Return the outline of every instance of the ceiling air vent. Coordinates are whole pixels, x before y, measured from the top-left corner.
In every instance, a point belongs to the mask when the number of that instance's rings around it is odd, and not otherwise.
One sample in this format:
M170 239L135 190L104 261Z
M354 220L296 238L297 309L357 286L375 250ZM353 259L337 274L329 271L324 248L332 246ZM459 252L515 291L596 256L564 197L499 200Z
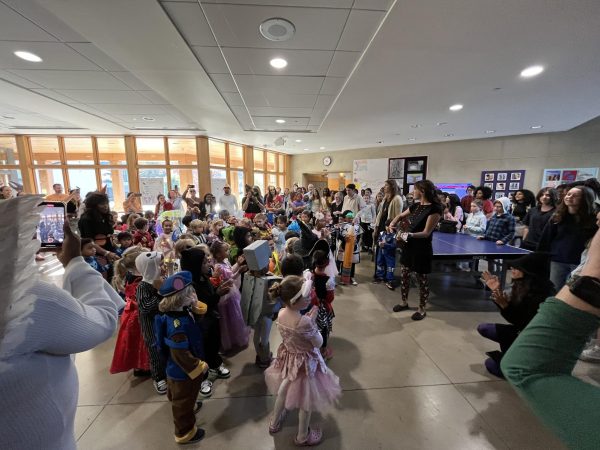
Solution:
M271 41L278 41L276 42L286 41L292 38L295 33L295 27L293 23L283 18L270 18L261 23L259 30L263 37Z

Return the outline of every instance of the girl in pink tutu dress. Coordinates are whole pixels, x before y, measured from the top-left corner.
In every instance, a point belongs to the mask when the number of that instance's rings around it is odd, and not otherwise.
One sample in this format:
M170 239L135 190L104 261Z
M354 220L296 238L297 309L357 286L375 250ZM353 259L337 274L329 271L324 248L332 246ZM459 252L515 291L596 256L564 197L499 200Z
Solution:
M279 313L277 323L283 341L278 350L276 358L265 372L265 380L270 392L277 396L268 431L272 434L280 431L287 411L293 409L299 409L299 423L295 443L299 446L310 446L319 444L322 439L322 431L316 427L310 428L310 419L312 411L321 411L336 401L341 392L338 378L326 365L319 349L322 344L322 337L316 324L318 308L314 307L304 316L299 313L310 305L311 298L312 282L297 276L286 276L280 284L276 283L268 292L273 299L281 298L286 306Z
M229 245L220 241L215 241L211 247L211 252L215 261L213 276L211 279L217 287L223 283L230 282L232 285L230 290L220 298L218 305L218 309L220 317L219 321L221 336L221 351L226 354L233 354L248 347L250 330L244 321L240 304L241 294L239 290L240 284L240 276L246 266L243 263L243 258L232 267L228 259L229 249Z

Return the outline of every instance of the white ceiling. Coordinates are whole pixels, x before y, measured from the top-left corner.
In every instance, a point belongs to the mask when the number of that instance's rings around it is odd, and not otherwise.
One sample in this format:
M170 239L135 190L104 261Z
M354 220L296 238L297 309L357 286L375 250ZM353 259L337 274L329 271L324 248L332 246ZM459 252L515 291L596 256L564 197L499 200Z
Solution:
M12 115L11 107L39 115L34 126L84 128L86 133L202 134L294 153L355 148L479 138L567 130L600 115L600 1L594 0L551 2L544 0L419 0L189 0L169 1L147 0L0 0L0 101L3 115ZM295 23L297 33L291 41L277 44L263 39L257 31L261 20L281 16ZM547 70L535 79L520 79L519 71L532 64L543 64ZM14 50L31 50L45 60L37 65L17 59ZM288 67L278 72L267 63L276 56L288 59ZM0 132L31 132L11 127L10 120L0 118ZM464 110L452 114L447 108L454 103L464 103ZM284 147L273 146L274 141L283 135L288 140ZM286 124L275 124L276 118L285 118Z

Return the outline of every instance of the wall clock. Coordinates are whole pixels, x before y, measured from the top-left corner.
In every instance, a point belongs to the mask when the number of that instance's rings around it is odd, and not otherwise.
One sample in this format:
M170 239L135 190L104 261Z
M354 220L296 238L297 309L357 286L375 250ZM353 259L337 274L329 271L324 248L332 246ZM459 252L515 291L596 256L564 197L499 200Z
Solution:
M328 166L332 163L332 158L329 156L325 156L323 159L323 165Z

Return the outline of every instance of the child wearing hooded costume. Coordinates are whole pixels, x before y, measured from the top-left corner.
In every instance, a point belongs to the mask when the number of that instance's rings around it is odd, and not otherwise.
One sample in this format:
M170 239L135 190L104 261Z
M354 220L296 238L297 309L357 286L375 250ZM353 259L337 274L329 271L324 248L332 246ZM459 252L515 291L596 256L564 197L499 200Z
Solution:
M477 328L480 335L499 344L500 350L485 353L490 357L485 361L486 370L494 375L504 379L500 366L501 359L521 332L536 315L540 304L555 293L555 289L550 279L550 254L538 252L529 254L508 263L512 270L512 287L502 293L498 277L491 275L488 271L482 275L488 287L492 290L492 298L500 310L501 315L510 324L488 323L482 323Z
M165 364L158 351L156 345L156 337L154 331L154 317L159 314L159 305L161 298L158 291L163 281L161 274L162 254L148 251L140 254L135 260L135 265L142 278L137 287L135 296L138 303L139 311L139 319L145 344L148 349L150 360L150 369L155 389L159 395L163 395L167 393L166 369Z
M166 279L158 292L162 297L159 306L162 315L156 315L154 327L157 338L157 346L166 362L168 397L171 402L175 432L174 436L177 444L186 444L196 442L203 438L205 431L196 427L195 413L203 406L197 399L201 384L208 370L208 365L204 360L203 332L198 319L207 312L207 306L198 300L192 284L192 273L185 271L175 274Z
M352 251L351 267L350 274L351 284L355 286L357 285L355 278L355 265L360 262L360 236L363 231L359 224L354 224L354 215L352 211L347 210L343 212L340 220L342 221L340 227L336 232L337 248L337 254L336 259L340 276L342 273L342 267L344 259L345 251ZM354 245L352 249L346 249L346 245L351 232L353 232L355 236Z

